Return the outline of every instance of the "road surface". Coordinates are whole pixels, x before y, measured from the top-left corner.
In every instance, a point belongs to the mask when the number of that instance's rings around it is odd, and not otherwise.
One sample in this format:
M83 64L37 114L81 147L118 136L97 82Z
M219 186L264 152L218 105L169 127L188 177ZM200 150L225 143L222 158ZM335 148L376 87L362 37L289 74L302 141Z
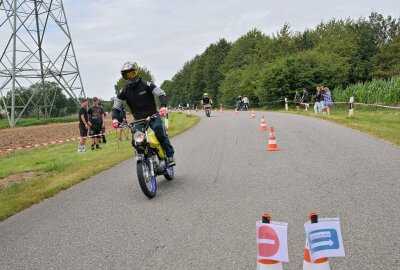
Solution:
M325 121L292 114L265 113L267 126L274 125L278 144L282 151L266 152L268 134L259 130L261 113L257 112L257 119L250 119L250 112L215 114L210 118L203 118L199 125L172 139L177 158L176 178L169 183L160 177L157 197L149 201L141 192L136 177L134 160L130 159L0 223L0 269L182 269L256 269L255 224L263 212L270 212L273 220L289 222L289 263L284 265L284 269L301 269L305 235L303 225L310 211L317 211L321 217L340 217L346 257L330 259L332 269L400 269L400 148L360 132Z

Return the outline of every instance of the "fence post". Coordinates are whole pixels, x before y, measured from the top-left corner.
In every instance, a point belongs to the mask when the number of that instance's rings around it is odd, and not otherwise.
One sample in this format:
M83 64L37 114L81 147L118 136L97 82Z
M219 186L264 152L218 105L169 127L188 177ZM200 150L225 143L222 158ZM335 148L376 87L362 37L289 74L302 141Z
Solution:
M354 96L350 97L349 104L349 117L353 116L354 101L354 97L352 97Z
M191 117L190 106L188 102L187 104L187 111L188 109L187 113L187 117Z
M288 102L286 97L285 100L285 108L288 112Z

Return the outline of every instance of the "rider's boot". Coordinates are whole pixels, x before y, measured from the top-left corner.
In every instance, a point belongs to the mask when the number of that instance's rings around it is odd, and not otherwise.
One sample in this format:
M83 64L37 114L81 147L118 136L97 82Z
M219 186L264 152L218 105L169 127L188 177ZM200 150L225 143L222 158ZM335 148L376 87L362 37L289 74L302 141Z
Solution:
M176 163L174 157L168 157L167 160L167 166L171 167L176 165Z

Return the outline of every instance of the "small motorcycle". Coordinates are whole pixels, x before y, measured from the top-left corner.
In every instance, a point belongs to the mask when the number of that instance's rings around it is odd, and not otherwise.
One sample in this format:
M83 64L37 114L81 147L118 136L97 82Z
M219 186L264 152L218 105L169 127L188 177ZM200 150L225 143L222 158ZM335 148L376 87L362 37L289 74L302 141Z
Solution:
M210 104L206 104L205 107L205 113L207 117L210 117L211 113L211 105Z
M136 151L136 165L138 180L143 193L149 198L153 198L156 196L157 186L156 176L162 175L169 181L174 179L174 166L167 166L167 158L164 150L155 135L152 131L148 132L151 120L157 117L161 117L157 113L145 119L142 119L132 122L132 127L138 124L143 124L141 129L136 130L133 135L134 147Z

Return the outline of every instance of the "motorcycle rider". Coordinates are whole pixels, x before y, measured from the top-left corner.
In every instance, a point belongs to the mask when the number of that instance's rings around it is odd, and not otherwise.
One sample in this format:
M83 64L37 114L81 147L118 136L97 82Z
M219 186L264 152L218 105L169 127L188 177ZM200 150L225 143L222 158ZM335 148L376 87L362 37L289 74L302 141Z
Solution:
M118 129L118 119L122 106L122 101L125 100L136 120L146 118L158 113L156 107L155 96L158 96L161 104L159 114L161 117L165 117L167 113L167 103L168 101L165 92L160 88L150 82L145 81L138 75L139 67L136 62L126 62L121 69L121 74L126 81L126 84L114 101L114 105L112 111L113 127ZM163 123L160 117L151 119L150 126L166 153L168 166L175 166L174 150L165 131ZM133 134L137 130L141 128L141 125L137 124L132 129ZM132 146L134 142L132 138Z
M247 96L245 95L243 95L243 99L242 97L244 108L245 106L248 110L249 106L249 100Z
M208 97L208 93L204 93L203 95L203 99L201 101L202 106L205 111L205 109L206 105L210 105L210 108L212 104L212 100Z
M239 95L236 99L236 110L238 111L242 108L242 104L243 100L242 101L242 96Z

